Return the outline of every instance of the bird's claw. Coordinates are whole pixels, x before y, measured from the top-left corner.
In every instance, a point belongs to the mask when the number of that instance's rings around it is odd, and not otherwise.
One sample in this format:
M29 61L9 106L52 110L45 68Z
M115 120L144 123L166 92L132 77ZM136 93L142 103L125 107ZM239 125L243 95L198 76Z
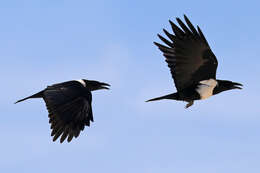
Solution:
M186 109L193 105L194 101L190 101L185 107Z

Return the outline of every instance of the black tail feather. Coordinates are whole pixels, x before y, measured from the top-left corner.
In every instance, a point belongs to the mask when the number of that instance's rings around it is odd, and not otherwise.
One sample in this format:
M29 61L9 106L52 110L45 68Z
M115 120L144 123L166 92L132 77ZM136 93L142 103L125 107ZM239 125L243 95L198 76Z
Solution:
M155 101L163 99L169 99L176 100L180 100L177 98L179 98L177 93L172 93L174 94L171 94L159 97L148 100L145 102Z
M31 98L42 98L43 96L43 92L45 91L41 91L33 95L20 100L16 101L14 104L18 103Z

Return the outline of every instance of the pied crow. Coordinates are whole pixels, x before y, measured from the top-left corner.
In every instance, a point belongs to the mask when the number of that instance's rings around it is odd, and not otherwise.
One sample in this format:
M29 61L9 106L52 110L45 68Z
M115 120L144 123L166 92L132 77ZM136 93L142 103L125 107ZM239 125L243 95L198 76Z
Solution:
M49 115L49 122L51 125L52 133L51 131L51 136L53 136L53 141L60 137L60 142L61 144L67 137L67 141L70 142L74 136L76 138L79 136L80 132L84 130L85 126L90 126L90 121L94 122L93 117L92 108L91 104L92 100L92 96L91 91L102 89L108 89L109 84L91 80L81 79L82 80L69 81L52 85L41 91L33 95L17 101L16 103L32 98L42 98L45 102Z
M160 44L156 42L153 43L162 51L172 75L177 91L177 92L160 97L148 100L147 102L152 101L164 99L169 99L188 102L186 108L191 107L189 106L193 105L194 100L198 100L205 99L211 96L219 93L223 91L234 89L241 89L242 84L226 80L220 80L216 79L216 73L218 62L199 26L197 26L197 31L185 14L184 17L186 24L184 24L178 17L176 19L180 27L179 27L171 21L169 21L172 28L174 34L169 33L167 30L163 29L164 32L169 39L167 39L158 34L161 41L165 43L165 45Z

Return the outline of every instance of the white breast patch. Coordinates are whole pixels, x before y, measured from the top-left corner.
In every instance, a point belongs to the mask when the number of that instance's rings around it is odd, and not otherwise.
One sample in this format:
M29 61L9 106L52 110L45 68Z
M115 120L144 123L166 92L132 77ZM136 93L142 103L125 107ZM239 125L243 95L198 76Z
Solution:
M217 83L217 81L213 79L208 79L210 80L206 80L200 81L200 84L196 90L199 94L201 98L201 99L205 99L211 96L212 96L214 88L216 87Z
M75 80L77 81L83 85L85 87L86 87L86 83L81 79L79 80Z

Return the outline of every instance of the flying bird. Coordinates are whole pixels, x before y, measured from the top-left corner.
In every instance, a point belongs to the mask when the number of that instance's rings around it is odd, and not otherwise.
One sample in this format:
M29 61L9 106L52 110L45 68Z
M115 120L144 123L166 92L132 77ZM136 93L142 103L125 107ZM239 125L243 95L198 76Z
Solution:
M17 101L16 103L32 98L41 98L45 101L46 105L49 115L49 122L51 125L52 133L51 131L51 136L53 136L53 141L56 141L60 136L60 143L62 143L67 137L67 141L70 142L74 136L76 138L79 136L80 132L84 130L85 126L90 126L90 122L93 122L93 115L91 103L92 101L92 96L91 92L96 90L103 89L108 89L109 84L91 80L81 79L82 80L69 81L52 85L41 91L33 95Z
M184 14L184 17L186 24L180 19L176 18L179 27L171 21L169 21L172 28L174 34L169 33L167 30L163 29L164 32L169 39L167 39L162 36L157 34L161 41L165 43L165 45L160 44L156 42L153 43L162 51L167 63L169 68L177 90L177 92L148 100L147 102L159 100L164 99L169 99L188 102L186 108L192 106L195 100L200 100L209 98L211 96L227 90L236 89L241 89L242 84L226 80L222 80L216 79L216 71L218 66L218 62L216 57L212 51L210 47L199 26L198 25L196 30L189 19Z

